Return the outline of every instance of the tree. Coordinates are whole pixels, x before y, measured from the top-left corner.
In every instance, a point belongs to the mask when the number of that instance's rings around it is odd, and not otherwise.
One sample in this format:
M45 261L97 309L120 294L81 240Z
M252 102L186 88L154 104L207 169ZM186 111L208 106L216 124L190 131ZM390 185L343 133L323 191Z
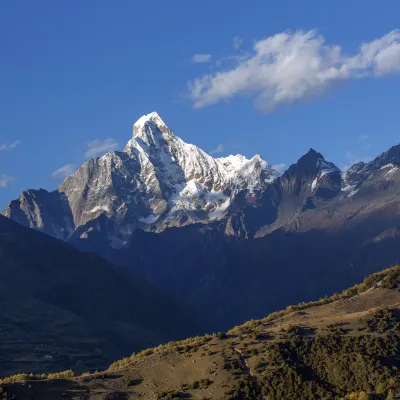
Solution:
M369 400L370 398L368 394L366 392L362 391L363 392L360 392L358 396L358 400Z

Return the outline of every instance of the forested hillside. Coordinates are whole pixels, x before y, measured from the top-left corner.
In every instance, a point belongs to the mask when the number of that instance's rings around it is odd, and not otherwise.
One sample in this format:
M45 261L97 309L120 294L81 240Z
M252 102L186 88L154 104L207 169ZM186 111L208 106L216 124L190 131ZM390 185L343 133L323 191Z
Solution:
M252 320L227 332L191 338L180 342L173 342L135 354L114 363L106 371L74 377L71 370L57 376L16 376L3 380L1 385L5 398L56 399L61 398L86 399L156 399L161 400L184 399L219 399L230 400L253 399L278 400L285 399L308 400L338 400L395 399L400 393L400 290L400 267L394 267L370 276L362 283L333 296L313 303L302 303L272 314L261 320Z

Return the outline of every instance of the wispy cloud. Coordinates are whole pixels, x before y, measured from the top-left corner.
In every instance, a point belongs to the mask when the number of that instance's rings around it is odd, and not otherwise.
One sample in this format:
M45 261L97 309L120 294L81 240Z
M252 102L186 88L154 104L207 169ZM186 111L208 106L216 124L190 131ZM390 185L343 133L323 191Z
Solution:
M189 83L189 94L195 107L202 107L217 103L243 93L253 93L256 107L268 112L272 110L279 105L297 102L320 94L336 83L352 79L359 79L369 77L377 77L400 73L400 30L396 29L377 39L370 42L363 43L354 55L344 55L339 45L327 45L323 37L314 30L309 31L283 32L255 42L252 53L245 58L237 59L235 64L232 68L203 76Z
M243 39L238 36L237 36L233 38L233 47L235 51L236 51L241 47L243 43Z
M276 170L281 173L284 169L286 166L286 164L284 163L280 163L278 164L272 165L272 168Z
M84 154L84 158L90 158L94 157L98 155L103 155L111 150L115 150L118 146L118 142L112 138L101 140L93 140L87 144L87 149ZM77 164L67 164L54 171L50 176L55 179L63 179L71 175L75 172L77 168Z
M1 174L0 177L0 188L7 188L10 183L15 181L16 180L15 177L12 177L5 174Z
M368 140L369 136L365 134L362 134L358 136L357 140L363 142L367 140Z
M9 151L13 149L21 143L21 141L19 140L17 140L13 142L6 144L8 143L2 144L0 146L0 152L5 151Z
M67 165L62 166L52 173L52 177L56 179L63 179L71 175L75 172L76 168L76 165L74 164L65 164Z
M224 150L224 146L223 144L219 144L217 147L209 152L210 155L216 154L218 153L222 153Z
M212 55L210 54L196 54L192 56L192 61L195 63L207 63L211 61L212 57Z
M96 156L105 153L118 147L118 144L115 139L109 138L108 139L102 140L95 140L88 143L88 148L84 155L87 158L95 157Z

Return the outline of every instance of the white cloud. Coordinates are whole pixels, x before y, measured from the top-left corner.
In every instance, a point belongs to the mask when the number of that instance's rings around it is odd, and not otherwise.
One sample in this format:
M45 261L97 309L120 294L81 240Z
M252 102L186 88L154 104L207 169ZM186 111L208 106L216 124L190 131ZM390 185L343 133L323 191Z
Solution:
M118 147L118 144L115 139L109 138L108 139L102 140L95 140L88 143L88 149L85 153L84 155L86 158L90 158L98 155L103 154Z
M216 154L218 153L222 153L224 150L224 146L223 144L219 144L217 147L209 152L210 155Z
M5 174L1 174L0 177L0 188L7 188L9 183L14 182L15 180L15 178L7 175Z
M271 167L281 173L284 169L286 166L286 164L284 163L281 163L273 165Z
M13 149L21 143L21 141L17 140L13 142L8 144L7 143L3 144L0 145L0 152L3 151L9 151Z
M65 164L67 165L62 166L52 173L52 177L56 179L63 179L71 175L75 172L76 168L76 165L74 164Z
M211 61L212 57L212 55L210 54L196 54L192 56L192 61L195 63L207 63Z
M397 29L374 41L362 44L360 48L354 55L348 56L343 54L340 46L326 44L324 38L314 30L306 32L301 31L280 33L254 43L253 53L245 58L238 58L233 68L205 75L189 83L189 93L195 107L202 107L220 102L231 98L241 93L252 93L255 97L255 105L265 111L271 111L280 104L297 102L320 94L329 87L341 81L400 73L400 30Z
M237 36L233 38L233 47L236 52L240 47L241 47L243 43L243 39L242 39L238 36Z
M362 135L359 135L357 139L360 141L364 142L365 141L369 138L369 136L365 134L360 134Z

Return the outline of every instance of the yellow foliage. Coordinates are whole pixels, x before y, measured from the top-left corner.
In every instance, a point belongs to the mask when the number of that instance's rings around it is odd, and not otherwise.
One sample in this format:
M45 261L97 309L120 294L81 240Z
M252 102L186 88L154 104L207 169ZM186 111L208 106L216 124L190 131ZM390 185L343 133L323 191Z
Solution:
M34 380L57 379L59 379L70 378L74 376L74 374L72 370L68 370L56 373L42 374L18 374L10 376L0 380L0 384L16 382L23 381Z
M200 336L192 337L179 341L172 341L165 344L162 344L156 347L148 349L143 350L137 354L133 353L131 356L123 358L123 359L116 361L109 366L108 370L114 370L119 369L133 362L144 358L152 355L153 354L172 349L172 348L184 345L194 344L200 342L204 342L212 336L206 335L204 336Z
M240 332L249 328L251 322L251 327L278 319L294 311L298 311L306 309L331 303L338 300L352 297L369 289L373 286L373 284L380 281L390 272L396 269L400 268L399 266L395 266L383 270L369 276L360 284L356 284L352 287L345 290L341 294L336 293L329 297L325 297L316 301L307 302L302 302L296 305L287 306L285 310L274 312L270 314L266 317L260 320L251 320L242 325L235 327L228 331L228 334L234 334Z

